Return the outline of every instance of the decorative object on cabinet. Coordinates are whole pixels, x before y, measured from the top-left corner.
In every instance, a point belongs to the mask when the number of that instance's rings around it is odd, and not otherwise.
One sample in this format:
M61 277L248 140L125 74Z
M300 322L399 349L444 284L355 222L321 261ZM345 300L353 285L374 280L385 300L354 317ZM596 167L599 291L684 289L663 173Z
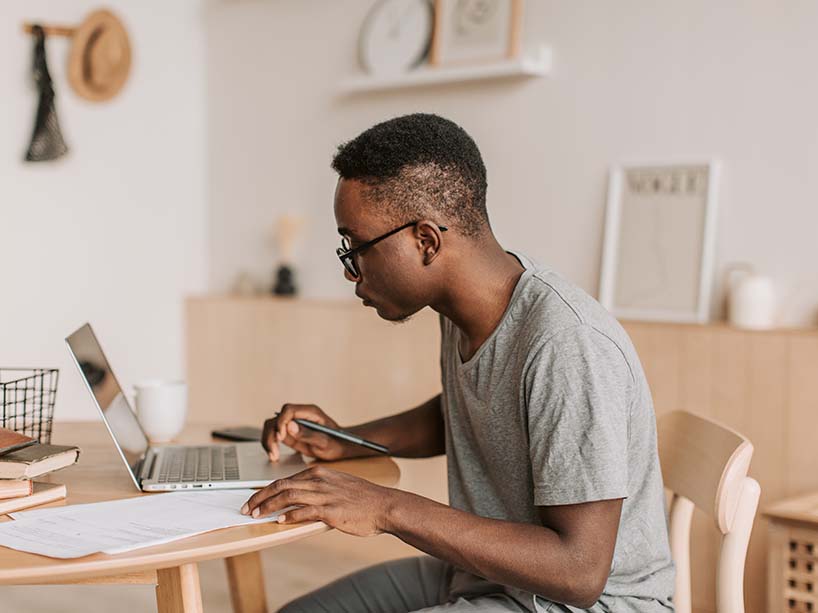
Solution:
M714 161L677 164L646 164L614 166L610 175L600 287L600 302L619 318L675 322L706 322L709 317L713 251L715 234L718 164Z
M368 73L380 75L399 74L415 67L426 59L431 42L435 17L429 0L379 0L373 7L367 17L362 28L359 41L359 53L362 66Z
M740 328L762 330L775 328L776 323L777 299L775 287L771 278L757 273L750 264L738 264L729 267L727 272L728 318L730 325Z
M275 243L278 249L279 259L279 265L276 270L272 292L277 295L290 296L297 294L297 284L295 278L293 249L301 227L305 224L305 219L301 216L290 214L285 214L280 216L276 222L273 234Z
M294 270L289 266L285 264L281 264L276 271L275 281L273 287L273 293L280 296L294 296L297 292L297 288L294 277L295 275Z
M257 284L253 276L247 270L241 270L236 276L231 287L231 293L238 296L245 296L245 297L257 295L259 293Z
M430 55L430 63L435 66L463 63L492 61L516 58L520 52L520 34L522 19L522 0L435 0L435 30Z
M75 93L84 99L97 102L106 101L117 95L125 85L131 69L131 48L127 31L121 21L110 11L102 9L91 12L82 23L76 27L45 25L40 26L46 35L69 36L72 40L68 63L68 80ZM35 33L36 24L24 24L24 32Z

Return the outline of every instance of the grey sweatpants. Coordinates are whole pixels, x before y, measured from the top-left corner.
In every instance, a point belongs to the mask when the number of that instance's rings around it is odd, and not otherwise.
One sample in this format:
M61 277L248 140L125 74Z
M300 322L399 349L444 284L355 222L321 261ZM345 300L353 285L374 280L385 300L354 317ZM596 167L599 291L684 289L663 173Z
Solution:
M421 611L425 613L507 613L511 611L518 613L528 613L533 610L539 613L606 613L610 610L598 603L589 609L579 609L540 598L531 596L530 609L505 593L502 586L471 576L476 581L461 585L456 576L452 565L429 556L406 558L372 566L337 580L286 605L279 613L407 613Z
M440 612L452 613L461 612L477 613L486 612L527 612L524 607L504 593L483 594L472 597L449 594L453 570L452 566L433 557L423 556L390 561L371 567L342 578L293 601L281 609L279 613L405 613L423 611L427 613Z

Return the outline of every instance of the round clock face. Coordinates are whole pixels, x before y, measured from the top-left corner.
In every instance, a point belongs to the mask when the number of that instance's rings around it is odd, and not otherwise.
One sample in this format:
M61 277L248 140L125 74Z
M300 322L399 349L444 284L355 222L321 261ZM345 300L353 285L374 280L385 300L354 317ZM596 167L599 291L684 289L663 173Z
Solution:
M403 72L413 67L422 61L428 52L433 29L433 10L429 0L380 0L372 9L363 26L360 39L360 56L364 69L374 74L386 74Z

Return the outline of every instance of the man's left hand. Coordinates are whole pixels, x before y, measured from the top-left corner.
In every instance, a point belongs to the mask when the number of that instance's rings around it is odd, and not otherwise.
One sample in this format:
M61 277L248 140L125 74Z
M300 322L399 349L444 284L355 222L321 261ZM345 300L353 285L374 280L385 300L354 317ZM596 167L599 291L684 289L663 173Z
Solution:
M397 490L380 486L360 478L316 464L297 474L285 479L279 479L252 495L241 509L242 514L261 518L291 506L300 507L288 511L279 518L279 522L288 524L306 521L322 521L331 527L356 536L372 536L383 532L386 513Z

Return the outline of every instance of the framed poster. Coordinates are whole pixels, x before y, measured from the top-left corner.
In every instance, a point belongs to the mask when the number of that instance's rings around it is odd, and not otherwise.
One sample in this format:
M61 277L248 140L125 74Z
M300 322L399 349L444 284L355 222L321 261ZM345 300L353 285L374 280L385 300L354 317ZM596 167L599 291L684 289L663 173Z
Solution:
M498 61L515 57L519 54L522 22L522 0L435 0L434 7L435 25L430 52L430 64L436 66L480 62Z
M605 232L600 284L600 303L619 318L677 322L707 322L709 315L716 217L716 204L719 167L715 160L678 164L647 164L615 166L611 169L605 227Z

